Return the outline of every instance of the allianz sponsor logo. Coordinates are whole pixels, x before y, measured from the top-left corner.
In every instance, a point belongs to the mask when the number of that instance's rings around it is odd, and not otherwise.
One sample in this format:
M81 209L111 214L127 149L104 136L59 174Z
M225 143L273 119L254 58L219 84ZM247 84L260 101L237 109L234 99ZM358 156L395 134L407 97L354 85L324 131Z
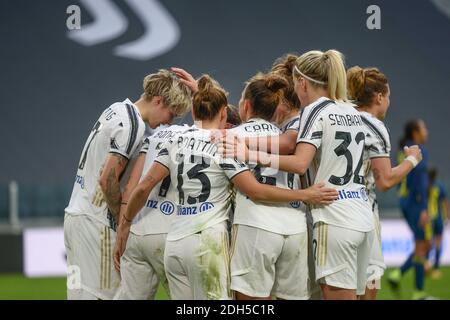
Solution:
M354 191L350 191L343 189L338 191L339 196L338 197L338 201L341 200L362 200L367 202L368 201L368 197L367 192L365 187L363 187L358 190Z
M164 214L165 215L171 215L175 210L175 205L170 201L164 201L160 203L158 202L160 201L150 199L150 200L147 201L146 206L147 208L154 209L158 209L159 207L160 212Z
M171 215L174 212L175 208L175 207L173 203L169 201L163 201L160 206L160 210L163 214L167 215Z
M214 208L214 205L212 203L208 202L204 202L198 206L188 206L190 207L182 206L178 206L177 213L177 215L194 215L208 211L213 208Z

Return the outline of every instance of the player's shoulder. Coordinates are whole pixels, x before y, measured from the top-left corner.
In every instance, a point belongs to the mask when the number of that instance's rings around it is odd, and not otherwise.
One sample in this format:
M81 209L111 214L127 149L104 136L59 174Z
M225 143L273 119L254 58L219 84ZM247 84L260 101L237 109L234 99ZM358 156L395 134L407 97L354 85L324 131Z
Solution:
M299 129L300 117L299 113L298 115L294 117L287 120L280 128L282 132L286 132L288 130L294 130L298 131Z
M169 137L176 135L174 134L179 134L185 132L190 129L190 126L186 125L163 125L165 126L160 126L156 129L155 130L150 137L150 139L166 138Z
M325 110L326 108L330 106L337 105L336 101L333 100L325 97L321 97L304 108L303 110L308 113L313 113Z
M360 111L361 118L362 118L365 125L368 126L375 128L380 131L385 135L389 136L389 131L386 126L384 122L380 120L368 112L362 111L361 113Z
M382 142L385 146L390 146L390 136L389 131L383 121L380 120L371 114L364 111L360 112L361 117L362 121L367 131L367 134L374 137Z
M145 124L142 118L138 109L129 99L125 99L124 101L120 102L116 102L112 104L109 108L107 108L105 112L109 110L114 113L114 117L116 121L128 126L132 127L136 127L145 128Z
M320 98L314 102L303 108L300 114L300 122L302 123L306 123L310 122L314 120L318 117L327 113L332 112L333 112L333 107L336 107L337 103L334 101L330 99L323 97Z

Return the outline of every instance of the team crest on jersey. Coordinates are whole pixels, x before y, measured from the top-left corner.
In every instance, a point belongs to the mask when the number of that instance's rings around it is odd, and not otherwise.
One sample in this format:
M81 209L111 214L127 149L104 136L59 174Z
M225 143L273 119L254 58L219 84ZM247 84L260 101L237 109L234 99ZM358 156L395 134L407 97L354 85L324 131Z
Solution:
M163 201L160 206L160 210L163 214L167 215L171 215L174 211L175 210L175 206L169 201Z

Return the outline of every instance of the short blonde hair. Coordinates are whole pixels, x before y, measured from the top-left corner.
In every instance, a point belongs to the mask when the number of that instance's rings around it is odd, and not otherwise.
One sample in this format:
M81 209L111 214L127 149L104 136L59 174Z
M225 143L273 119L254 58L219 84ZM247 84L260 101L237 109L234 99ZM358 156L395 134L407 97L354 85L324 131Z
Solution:
M344 56L338 50L329 50L325 52L314 50L305 53L298 58L292 74L297 77L307 76L305 78L314 86L326 89L331 99L336 100L347 101L347 80L344 62Z
M191 110L192 106L192 94L190 89L178 79L175 74L165 69L161 69L156 73L147 75L143 81L143 87L144 91L143 96L148 99L158 96L162 98L165 105L173 109L177 116L182 116Z

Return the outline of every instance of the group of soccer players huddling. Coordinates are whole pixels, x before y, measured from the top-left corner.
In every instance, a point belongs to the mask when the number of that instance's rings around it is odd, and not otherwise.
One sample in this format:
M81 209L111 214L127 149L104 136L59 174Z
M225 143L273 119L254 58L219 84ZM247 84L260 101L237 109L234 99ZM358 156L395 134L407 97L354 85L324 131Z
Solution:
M422 152L416 144L404 147L404 160L395 167L391 166L389 133L383 122L389 106L390 91L387 77L376 68L345 67L342 54L335 50L306 52L300 56L289 54L276 60L269 72L256 74L246 82L237 108L229 104L225 89L208 74L195 79L183 69L161 70L144 78L142 96L134 103L127 99L109 106L97 120L83 148L69 205L65 211L64 228L68 265L77 267L81 281L79 286L68 286L68 299L154 299L160 283L172 299L375 299L379 281L386 268L382 254L379 217L375 189L385 191L400 183L422 160ZM193 125L171 125L172 121L192 111ZM145 136L145 123L154 130L150 136Z

